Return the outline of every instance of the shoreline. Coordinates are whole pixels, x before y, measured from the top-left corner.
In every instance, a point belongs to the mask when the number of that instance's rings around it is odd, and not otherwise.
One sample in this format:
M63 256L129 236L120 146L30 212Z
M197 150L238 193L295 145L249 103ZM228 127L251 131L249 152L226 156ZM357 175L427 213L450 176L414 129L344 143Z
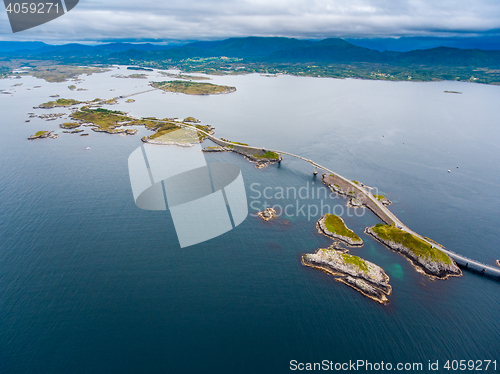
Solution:
M313 257L318 257L318 253L325 250L320 248L313 254L306 254L302 256L302 265L316 269L335 277L334 280L345 284L359 292L365 296L384 305L390 302L387 297L392 293L392 286L389 285L389 277L382 268L375 264L363 260L364 263L369 264L373 272L377 272L380 279L370 278L367 274L360 272L356 272L344 263L339 262L325 261L321 262ZM334 249L327 250L334 252L335 257L341 254L341 251Z
M329 238L335 240L339 240L344 243L350 246L355 247L362 247L364 244L363 240L360 237L360 242L355 241L351 238L331 232L327 229L325 224L326 214L325 214L315 223L319 233L324 235ZM338 217L342 222L347 229L349 230L347 226L341 217Z
M463 275L461 270L452 258L448 256L452 264L448 266L437 265L439 264L443 264L435 261L432 262L437 266L437 272L425 265L431 264L424 259L412 253L408 248L403 245L390 240L386 240L382 239L373 231L371 227L367 227L364 232L373 237L392 251L401 255L410 262L417 272L427 276L433 279L445 280L453 276L459 277Z

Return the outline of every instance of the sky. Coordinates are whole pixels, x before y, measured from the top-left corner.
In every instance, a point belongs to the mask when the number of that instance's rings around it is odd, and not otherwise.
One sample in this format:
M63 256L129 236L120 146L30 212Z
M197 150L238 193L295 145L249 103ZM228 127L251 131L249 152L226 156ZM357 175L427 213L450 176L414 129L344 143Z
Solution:
M0 40L11 40L15 41L38 40L50 43L97 40L139 40L143 39L163 41L176 40L216 40L230 37L251 36L279 36L315 39L330 37L361 38L415 36L436 36L443 37L500 35L500 0L165 0L145 0L141 1L123 0L80 0L79 4L69 13L46 24L15 34L11 31L6 12L0 12Z

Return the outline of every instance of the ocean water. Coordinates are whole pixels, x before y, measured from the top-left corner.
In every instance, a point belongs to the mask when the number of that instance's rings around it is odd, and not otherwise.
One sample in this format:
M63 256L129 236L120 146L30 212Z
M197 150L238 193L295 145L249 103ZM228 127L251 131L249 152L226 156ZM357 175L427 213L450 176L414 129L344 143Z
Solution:
M62 120L46 122L36 118L25 124L28 112L45 113L66 111L31 109L56 94L74 99L106 98L145 90L149 80L119 79L110 75L126 72L122 69L86 77L76 85L89 91L69 91L67 86L75 82L50 83L30 77L0 80L0 87L13 95L0 94L0 373L288 373L291 359L304 362L364 360L391 363L424 363L440 361L440 373L445 360L496 360L500 369L500 282L465 271L463 277L433 282L416 272L407 260L363 234L363 229L378 222L372 213L347 209L343 198L324 198L326 191L310 165L286 156L281 165L259 170L235 153L205 155L209 162L232 162L242 169L251 213L264 205L295 206L269 224L251 215L233 231L197 246L180 249L169 212L140 211L133 202L126 161L148 130L126 137L90 132L88 137L62 133L58 139L25 140L38 130L57 130ZM391 82L246 75L213 77L212 83L235 85L238 92L217 96L192 96L155 91L135 96L136 103L109 106L136 116L179 117L193 116L216 127L216 136L303 155L349 178L376 188L394 202L390 209L411 228L457 252L490 264L500 257L498 233L500 132L499 113L500 87L456 82ZM382 306L323 273L301 265L301 255L332 243L316 231L314 209L323 203L343 209L346 224L361 236L366 245L350 251L383 267L391 278L390 304ZM310 192L309 196L299 199L276 196L282 187ZM150 80L165 80L155 72L148 73ZM463 94L447 94L444 90L459 91ZM295 204L305 205L303 215ZM261 195L267 186L269 199Z

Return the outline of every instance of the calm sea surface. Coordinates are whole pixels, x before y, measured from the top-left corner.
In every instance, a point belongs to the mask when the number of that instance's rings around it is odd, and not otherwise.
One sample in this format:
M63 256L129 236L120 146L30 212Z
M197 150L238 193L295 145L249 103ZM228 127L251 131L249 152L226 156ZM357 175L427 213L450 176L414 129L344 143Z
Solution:
M344 199L323 199L326 192L308 164L285 157L282 165L259 170L236 154L207 154L209 162L232 162L242 169L251 211L267 204L292 205L287 214L268 224L251 215L235 230L205 243L180 249L169 212L142 211L135 206L129 181L127 159L148 130L124 137L91 132L89 137L61 133L59 139L25 140L39 130L56 130L64 120L48 121L34 118L27 124L28 112L45 113L68 111L31 109L54 95L78 99L107 98L147 90L148 80L165 80L154 71L147 80L113 78L113 74L133 73L122 69L86 77L77 86L88 90L71 92L67 87L75 82L50 83L30 77L0 80L0 87L13 95L0 94L0 373L288 373L291 359L304 362L364 360L391 363L422 362L426 369L428 361L496 359L500 370L500 283L465 271L464 277L432 282L416 272L405 259L363 234L363 229L378 222L370 212L347 210ZM217 136L305 156L347 177L375 187L395 203L389 208L411 228L457 252L490 264L500 258L499 221L500 149L500 87L454 82L423 83L250 76L213 77L212 82L237 86L237 93L217 96L191 96L157 91L135 96L136 102L109 106L135 116L180 117L193 116L216 127ZM316 232L314 209L323 203L342 207L346 223L365 240L365 246L350 251L383 267L390 276L393 289L389 305L382 306L323 273L300 265L301 255L329 245L330 241ZM275 194L287 186L310 193L301 200ZM447 94L444 90L459 91L463 94ZM267 198L260 195L267 186Z

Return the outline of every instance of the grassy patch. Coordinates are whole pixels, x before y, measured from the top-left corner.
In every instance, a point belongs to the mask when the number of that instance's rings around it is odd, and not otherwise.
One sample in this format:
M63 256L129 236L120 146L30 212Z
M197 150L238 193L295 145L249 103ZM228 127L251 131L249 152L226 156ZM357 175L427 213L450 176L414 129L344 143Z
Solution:
M147 75L145 74L132 74L127 76L130 78L139 79L146 79L147 77Z
M185 122L195 123L199 123L201 122L197 119L191 116L190 116L186 118L182 121Z
M362 259L359 257L348 254L341 254L341 256L346 264L351 264L355 266L361 270L363 272L367 273L369 270L367 263Z
M180 130L179 126L173 123L162 123L158 123L159 127L157 127L156 133L148 137L151 139L154 139L160 137L176 130Z
M395 242L404 246L417 256L429 260L431 259L435 261L451 264L451 260L446 254L435 248L432 248L431 245L419 238L392 225L377 224L372 229L381 239Z
M152 86L159 89L170 92L175 92L194 95L201 95L218 94L227 93L235 91L234 87L218 85L209 83L203 83L187 81L165 81L163 82L152 82L151 85Z
M382 201L386 199L387 198L383 195L374 195L374 196L377 200Z
M353 180L351 181L357 185L359 185L359 181Z
M74 122L67 122L60 125L60 126L67 129L71 129L76 128L80 126L80 123Z
M54 101L50 101L39 105L39 107L44 109L48 109L56 107L63 107L70 106L74 105L79 104L82 102L72 99L65 99L61 98Z
M325 222L324 223L328 231L335 234L350 238L356 241L361 241L360 237L351 230L347 228L347 227L343 221L340 217L332 214L327 214L325 218Z
M41 136L49 132L50 131L39 131L37 132L32 136L36 137Z
M267 151L264 155L258 156L260 155L253 155L254 157L264 159L264 158L269 159L275 159L275 160L279 158L279 155L276 153L271 151Z
M91 122L99 127L104 130L111 130L119 126L120 126L119 122L129 122L133 121L133 118L127 116L123 113L118 111L114 111L101 108L95 109L90 109L86 107L82 107L79 111L72 114L73 119L82 120L86 122Z

